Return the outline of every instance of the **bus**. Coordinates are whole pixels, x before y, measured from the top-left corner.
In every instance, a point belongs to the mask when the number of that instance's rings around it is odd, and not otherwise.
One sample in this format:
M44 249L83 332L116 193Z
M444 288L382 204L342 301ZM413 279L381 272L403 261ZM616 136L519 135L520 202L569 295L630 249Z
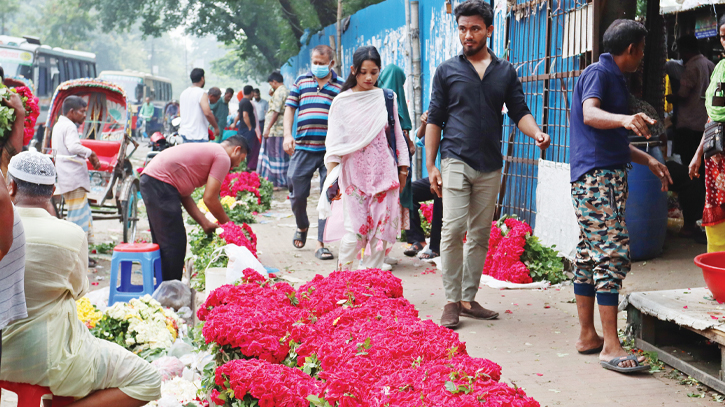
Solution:
M96 55L89 52L53 48L47 45L43 45L38 38L27 36L22 38L0 35L0 65L3 69L6 77L20 79L24 82L31 82L34 93L39 98L40 115L37 121L36 138L42 137L51 99L58 85L68 80L83 78L95 78L97 74L96 69Z
M137 124L140 108L147 97L151 99L155 112L145 130L146 134L149 136L157 131L163 132L164 122L164 110L167 104L172 101L172 85L169 79L137 71L127 70L122 71L102 71L99 75L99 79L111 82L123 88L126 92L130 109L133 115L132 120L132 128L135 136L140 136Z

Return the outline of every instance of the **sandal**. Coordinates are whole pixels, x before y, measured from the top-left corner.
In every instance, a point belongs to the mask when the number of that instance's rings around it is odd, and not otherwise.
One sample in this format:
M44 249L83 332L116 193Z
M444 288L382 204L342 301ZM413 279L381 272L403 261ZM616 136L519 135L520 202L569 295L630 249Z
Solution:
M432 260L436 258L440 257L440 254L431 250L428 246L424 250L418 253L417 257L422 260Z
M315 257L321 260L331 260L335 257L333 255L328 248L323 247L323 248L318 249L315 254Z
M596 354L600 353L603 349L603 344L600 346L582 351L578 351L579 354L586 355Z
M303 232L298 229L297 229L293 238L293 246L296 248L300 249L304 247L306 243L307 236L309 229L309 228ZM301 246L297 246L296 242L301 242L302 244Z
M409 257L413 257L425 247L423 243L419 242L417 242L413 244L408 244L408 245L404 251L404 254Z
M616 371L622 373L632 373L646 371L650 371L650 366L646 365L642 365L637 359L636 355L631 354L627 356L615 358L609 361L600 361L600 365L606 369ZM617 364L627 360L633 360L637 366L634 367L621 367Z

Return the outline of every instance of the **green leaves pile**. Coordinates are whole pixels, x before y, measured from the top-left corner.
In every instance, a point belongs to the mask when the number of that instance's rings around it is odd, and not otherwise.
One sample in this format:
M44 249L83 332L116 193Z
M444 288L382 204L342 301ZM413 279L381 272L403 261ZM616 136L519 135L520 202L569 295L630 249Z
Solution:
M6 139L11 133L13 124L15 120L15 113L13 109L6 106L0 103L0 140ZM11 93L10 89L6 87L0 83L0 100L9 100Z
M554 245L550 247L543 245L538 237L531 235L526 238L525 250L520 259L526 265L530 272L530 275L533 281L548 281L552 284L557 284L569 279L564 272L564 264L562 258L559 257Z

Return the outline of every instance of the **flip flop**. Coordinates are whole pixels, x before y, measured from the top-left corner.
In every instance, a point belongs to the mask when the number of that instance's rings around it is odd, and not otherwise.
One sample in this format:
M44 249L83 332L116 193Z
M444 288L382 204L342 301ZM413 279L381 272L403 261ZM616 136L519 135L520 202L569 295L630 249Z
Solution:
M426 247L423 251L419 252L417 256L420 259L425 261L434 259L440 257L440 254L429 249L431 248Z
M600 353L603 349L603 344L598 347L582 351L578 351L579 354L586 355L596 354Z
M335 257L333 255L328 248L323 247L323 248L318 249L315 254L315 257L321 260L331 260Z
M424 248L424 246L421 242L417 242L412 244L408 244L408 245L404 251L404 254L409 257L413 257Z
M639 372L651 370L649 365L643 365L637 360L637 356L631 354L627 356L615 358L609 361L600 361L600 365L606 369L626 374ZM619 367L618 364L627 360L633 360L637 366L634 367Z
M309 229L303 232L298 229L298 231L297 229L293 238L293 246L296 248L300 249L304 247L306 243L307 236ZM298 246L294 243L298 241L302 242L302 246Z

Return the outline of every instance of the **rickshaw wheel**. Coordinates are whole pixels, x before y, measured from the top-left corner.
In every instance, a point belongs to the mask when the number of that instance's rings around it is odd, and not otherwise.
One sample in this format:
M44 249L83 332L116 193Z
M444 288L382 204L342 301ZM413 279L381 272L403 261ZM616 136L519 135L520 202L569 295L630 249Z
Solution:
M136 183L131 183L129 187L128 194L126 195L128 199L122 203L123 243L133 243L136 237L138 217L138 200L137 195L138 191L138 187Z

